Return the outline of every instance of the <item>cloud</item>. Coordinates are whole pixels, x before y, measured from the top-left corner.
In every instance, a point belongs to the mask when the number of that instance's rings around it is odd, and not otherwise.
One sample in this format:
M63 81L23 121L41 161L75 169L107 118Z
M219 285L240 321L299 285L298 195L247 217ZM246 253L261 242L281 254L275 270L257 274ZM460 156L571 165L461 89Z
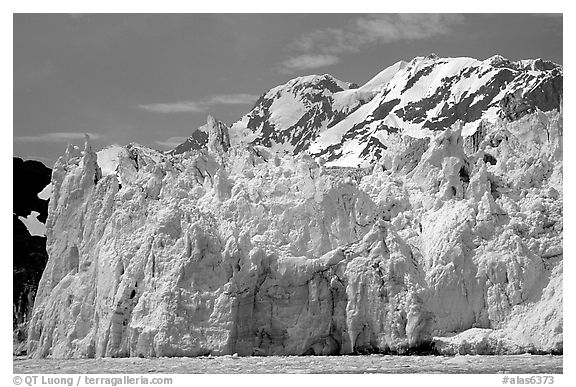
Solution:
M26 136L14 137L14 142L65 142L77 140L84 140L85 136L85 132L55 132L34 136ZM99 140L104 138L99 134L87 133L92 140Z
M205 106L202 106L195 102L189 101L182 101L184 102L166 103L155 104L143 105L138 106L142 109L153 112L160 113L169 113L192 112L203 112L206 110Z
M290 58L282 63L280 66L280 71L284 73L292 73L299 70L310 69L316 68L323 67L335 64L339 62L339 58L334 55L313 55L305 54Z
M253 103L258 99L258 96L249 94L232 94L228 95L219 95L213 96L208 99L204 102L207 106L220 105L248 104Z
M357 17L341 28L330 28L320 29L303 35L288 48L297 54L281 64L280 68L282 72L325 66L337 63L339 59L338 55L357 52L366 47L407 40L429 39L429 38L453 33L453 27L464 22L464 16L459 14L378 14L366 16Z
M156 141L155 143L161 146L168 148L173 148L181 144L187 140L187 137L171 137L163 141Z
M327 54L339 54L358 51L365 46L407 40L425 39L451 33L454 25L461 24L464 20L464 16L457 14L382 14L356 18L344 28L331 28L319 30L306 34L294 43L294 49L306 52L321 52Z
M216 95L197 101L182 101L171 103L165 103L142 105L138 106L142 109L152 112L170 114L170 113L193 112L191 113L205 112L214 106L221 105L234 105L253 104L258 98L258 96L250 94L227 94L223 95Z

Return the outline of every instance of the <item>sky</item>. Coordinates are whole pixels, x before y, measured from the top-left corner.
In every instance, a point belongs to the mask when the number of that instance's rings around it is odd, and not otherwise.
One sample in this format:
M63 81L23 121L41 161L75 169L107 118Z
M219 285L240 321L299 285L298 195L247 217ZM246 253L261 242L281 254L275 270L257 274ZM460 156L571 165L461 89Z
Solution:
M96 150L114 143L123 145L133 142L163 150L170 149L183 141L197 128L205 123L208 114L230 125L251 109L259 95L297 76L328 73L343 81L363 84L383 69L399 61L434 53L442 57L468 56L483 60L497 53L512 60L540 57L563 65L563 16L556 14L338 14L13 14L13 155L21 158L41 160L50 168L69 143L82 145L84 133L90 133Z

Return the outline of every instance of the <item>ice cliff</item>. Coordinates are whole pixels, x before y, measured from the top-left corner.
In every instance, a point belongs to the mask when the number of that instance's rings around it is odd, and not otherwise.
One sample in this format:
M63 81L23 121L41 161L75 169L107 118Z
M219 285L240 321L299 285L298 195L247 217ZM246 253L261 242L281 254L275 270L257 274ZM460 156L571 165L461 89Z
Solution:
M34 357L185 356L230 354L251 355L293 354L400 353L434 350L444 353L562 352L562 114L555 111L531 113L516 121L484 125L479 134L463 137L459 123L426 139L406 139L370 169L327 168L322 158L315 159L305 154L280 156L262 145L231 145L226 126L210 118L206 127L207 147L167 155L135 144L119 148L114 167L106 166L104 175L88 139L83 152L71 146L54 166L47 224L47 250L50 257L39 286L28 334L28 353Z

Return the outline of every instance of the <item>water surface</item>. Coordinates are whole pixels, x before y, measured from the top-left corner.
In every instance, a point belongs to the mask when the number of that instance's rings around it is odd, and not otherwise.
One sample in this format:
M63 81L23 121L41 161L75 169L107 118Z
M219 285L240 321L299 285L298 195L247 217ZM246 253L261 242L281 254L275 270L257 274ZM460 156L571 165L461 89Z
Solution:
M457 373L555 374L563 372L563 356L541 355L526 355L485 356L487 355L449 357L443 356L402 356L380 355L356 356L289 356L245 357L223 356L218 357L172 358L124 358L76 359L63 360L51 359L28 359L24 357L15 357L13 363L14 374L49 374L54 373L63 374L86 373L122 374L169 373L183 374L212 373L352 373Z

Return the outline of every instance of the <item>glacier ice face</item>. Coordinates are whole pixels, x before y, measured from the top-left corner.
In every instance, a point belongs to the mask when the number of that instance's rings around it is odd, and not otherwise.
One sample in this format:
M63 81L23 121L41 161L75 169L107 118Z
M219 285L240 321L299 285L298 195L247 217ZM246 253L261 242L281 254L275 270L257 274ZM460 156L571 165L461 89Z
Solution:
M384 153L378 165L364 169L332 168L306 154L282 156L263 146L231 143L226 126L209 118L206 148L168 155L133 144L116 153L115 172L104 175L88 142L84 151L71 147L54 167L47 229L49 261L39 286L28 334L28 352L35 357L193 356L211 354L267 355L402 352L434 346L440 353L514 353L526 351L562 352L562 116L556 112L537 112L512 123L485 124L481 136L463 138L461 124L426 139L403 139Z

